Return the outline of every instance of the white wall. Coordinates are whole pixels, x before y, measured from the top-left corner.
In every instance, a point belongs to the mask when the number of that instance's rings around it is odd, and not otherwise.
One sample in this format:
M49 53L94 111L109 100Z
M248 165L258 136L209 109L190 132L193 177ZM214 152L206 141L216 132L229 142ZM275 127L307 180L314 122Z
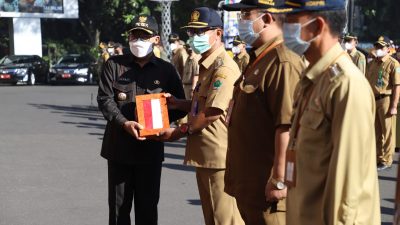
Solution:
M41 25L40 18L13 18L13 44L14 48L10 50L12 50L12 54L19 55L37 55L42 56L42 44Z

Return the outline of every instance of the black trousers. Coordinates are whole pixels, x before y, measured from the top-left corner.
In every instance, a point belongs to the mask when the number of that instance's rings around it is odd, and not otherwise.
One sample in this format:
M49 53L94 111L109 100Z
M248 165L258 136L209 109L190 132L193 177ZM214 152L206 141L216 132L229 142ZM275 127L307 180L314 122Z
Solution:
M135 221L135 225L157 225L158 217L157 205L158 205L160 189L161 167L161 163L133 165L126 165L108 161L108 178L109 188L108 192L109 206L109 225L131 225L130 214L132 207L132 202L134 202Z

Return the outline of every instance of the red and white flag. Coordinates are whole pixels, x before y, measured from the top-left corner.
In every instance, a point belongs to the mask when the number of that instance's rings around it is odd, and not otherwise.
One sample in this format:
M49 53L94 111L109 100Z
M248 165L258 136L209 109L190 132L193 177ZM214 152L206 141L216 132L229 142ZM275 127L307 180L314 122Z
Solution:
M147 129L159 129L163 128L163 120L160 99L151 99L147 100L143 100L143 107L145 123L144 125L146 130Z

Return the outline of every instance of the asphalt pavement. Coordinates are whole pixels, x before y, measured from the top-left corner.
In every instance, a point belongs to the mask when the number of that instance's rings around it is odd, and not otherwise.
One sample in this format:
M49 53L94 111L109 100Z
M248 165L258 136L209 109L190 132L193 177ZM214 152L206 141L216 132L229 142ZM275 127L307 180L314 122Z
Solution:
M106 161L99 156L102 137L105 126L105 121L97 109L96 97L97 86L8 86L0 85L0 225L92 225L107 224L108 211L107 206L107 170ZM159 208L159 225L199 225L204 224L196 183L195 174L193 168L182 165L185 141L166 144L166 159L163 166L160 203ZM391 224L394 212L394 195L397 165L393 168L379 173L381 197L382 225L387 225Z

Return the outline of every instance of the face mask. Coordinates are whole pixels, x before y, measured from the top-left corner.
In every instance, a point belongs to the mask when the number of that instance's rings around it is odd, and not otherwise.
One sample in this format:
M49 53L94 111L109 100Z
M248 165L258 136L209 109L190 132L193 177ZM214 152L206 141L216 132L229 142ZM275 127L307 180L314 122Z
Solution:
M170 46L171 51L174 51L177 47L177 45L175 43L171 43Z
M139 58L142 58L146 56L152 52L153 50L153 43L148 41L144 41L140 39L136 40L138 41L130 41L129 44L132 54Z
M348 50L352 50L353 49L353 45L351 43L347 42L345 44L345 49Z
M107 51L109 54L113 54L114 52L114 48L108 48Z
M387 51L386 53L383 49L377 49L376 52L376 56L380 58L381 58L387 55Z
M232 53L237 54L239 54L241 51L239 47L238 46L234 46L233 48L232 46Z
M197 54L202 54L210 49L211 49L212 45L216 44L215 43L215 41L211 46L209 43L209 35L207 34L205 34L201 36L195 35L189 38L189 44L194 52Z
M302 27L304 27L310 24L315 21L316 21L316 18L315 18L302 25L299 23L284 23L283 25L283 29L285 45L290 49L296 53L300 55L303 55L307 50L310 46L311 42L318 38L319 35L308 41L303 41L301 38L301 31Z
M247 43L247 44L252 45L259 37L261 32L262 33L265 29L264 27L260 32L256 33L254 31L253 26L254 22L260 19L264 16L264 14L254 20L240 20L238 24L239 35L241 39Z

